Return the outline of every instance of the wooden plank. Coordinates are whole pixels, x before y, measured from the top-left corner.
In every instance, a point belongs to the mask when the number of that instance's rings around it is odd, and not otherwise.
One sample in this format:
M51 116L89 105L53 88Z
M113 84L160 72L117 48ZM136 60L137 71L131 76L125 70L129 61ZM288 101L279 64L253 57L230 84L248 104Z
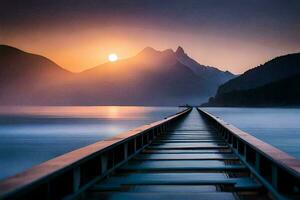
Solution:
M211 154L206 154L202 153L204 154L140 154L134 157L135 160L236 160L239 158L233 154L215 154L209 153Z
M168 134L171 136L215 136L216 134L208 132L209 133L194 132L185 132L187 133L179 132L176 132Z
M163 149L147 149L142 152L142 154L153 154L151 153L158 154L198 154L219 153L232 153L231 149L227 149L229 148L225 149L196 149L198 150L192 149L177 150Z
M214 128L212 129L203 129L196 130L194 129L195 130L191 129L184 130L174 129L167 131L166 132L166 133L170 133L168 134L175 132L217 132Z
M220 161L210 161L212 160L205 161L201 160L189 161L190 160L184 161L174 161L170 160L172 161L141 161L143 162L136 161L132 161L127 164L127 165L120 168L121 170L132 171L166 171L171 170L176 171L174 170L183 171L192 171L194 170L211 171L242 170L246 167L240 164L230 165L226 165L224 162Z
M152 143L152 145L156 145L168 143L211 143L215 144L222 143L224 144L224 140L206 140L208 139L204 140L174 140L170 139L172 140L166 139L159 139L161 140L156 140L156 141Z
M192 135L167 135L169 136L159 137L158 140L162 139L163 141L163 139L176 140L222 140L222 138L221 137L213 136L208 136Z
M121 174L118 176L113 176L103 183L102 183L97 186L101 186L130 185L201 185L222 184L235 184L241 182L245 184L249 183L254 180L247 178L228 178L225 174L221 173L132 173L130 174Z
M169 147L174 148L172 147L179 148L187 148L185 147L194 148L202 148L209 147L207 148L214 147L218 146L216 147L222 146L227 147L226 143L224 141L221 143L210 142L202 143L189 143L185 142L167 143L160 143L158 144L154 142L154 144L153 142L149 148L156 147Z
M147 148L150 149L161 150L165 149L180 150L184 150L189 149L193 150L202 149L200 150L209 149L228 149L229 147L225 145L221 145L207 144L199 144L191 146L192 145L169 145L165 144L167 145L161 145L151 146Z
M244 190L242 191L257 190L255 191L263 189L263 185L262 184L257 182L252 179L244 179L239 181L234 185L236 186L234 186L236 190Z
M181 200L185 199L192 200L206 200L210 199L219 200L235 200L235 199L232 193L218 192L211 193L211 192L207 193L203 192L195 193L187 193L183 192L171 193L140 193L110 192L112 193L105 192L107 193L102 193L95 197L96 198L90 197L88 198L91 200L100 200L99 196L104 200L164 200L168 199L177 200Z
M160 192L158 193L167 192L176 192L183 191L187 193L196 192L196 193L203 192L216 192L217 190L216 186L212 185L136 185L129 188L128 191L141 192Z

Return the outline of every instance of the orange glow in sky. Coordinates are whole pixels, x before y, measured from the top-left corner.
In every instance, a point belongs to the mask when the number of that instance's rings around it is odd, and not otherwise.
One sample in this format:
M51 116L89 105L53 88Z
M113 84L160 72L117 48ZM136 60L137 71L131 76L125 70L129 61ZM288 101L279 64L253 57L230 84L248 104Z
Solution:
M46 33L42 30L33 32L31 30L27 30L20 34L13 32L0 36L0 43L11 45L29 52L42 55L54 61L62 67L74 72L79 72L107 62L107 56L112 52L118 55L118 59L123 59L134 56L143 49L148 46L152 47L158 50L171 49L176 50L177 46L182 46L187 54L203 65L214 66L222 70L228 70L234 73L238 74L265 62L274 57L292 52L298 50L295 48L275 48L260 43L260 38L256 41L249 41L231 37L224 38L217 35L209 34L204 34L194 35L188 32L172 32L156 30L149 30L145 31L144 29L118 26L119 27L109 27L100 29L94 28L84 28L76 27L69 29L62 28L53 30Z
M194 1L185 1L177 0L167 1L153 0L149 1L133 0L129 1L117 0L106 1L80 0L41 1L37 0L28 1L17 1L11 0L2 2L0 9L1 16L0 23L0 44L10 45L28 52L42 55L51 59L62 67L74 72L80 72L104 63L108 62L107 56L113 52L121 59L132 57L148 46L158 50L175 49L179 46L183 47L186 53L201 64L216 67L222 70L227 70L238 74L264 63L272 58L282 55L300 51L299 40L300 40L299 15L300 1L275 1L270 4L268 0L240 2L240 0L222 1L216 3L210 0Z

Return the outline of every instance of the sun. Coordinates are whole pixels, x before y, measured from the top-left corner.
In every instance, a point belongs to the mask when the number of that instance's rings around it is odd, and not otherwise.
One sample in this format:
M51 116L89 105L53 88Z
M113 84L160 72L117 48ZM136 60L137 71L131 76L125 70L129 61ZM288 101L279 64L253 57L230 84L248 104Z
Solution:
M118 60L118 56L114 53L112 53L108 55L108 59L110 62L114 62Z

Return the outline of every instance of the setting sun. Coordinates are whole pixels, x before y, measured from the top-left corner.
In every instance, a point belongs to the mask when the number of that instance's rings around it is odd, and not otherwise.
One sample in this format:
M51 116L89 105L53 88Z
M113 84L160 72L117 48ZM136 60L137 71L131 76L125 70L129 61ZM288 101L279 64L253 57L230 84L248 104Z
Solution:
M118 56L115 54L113 53L108 55L108 59L110 62L114 62L118 60Z

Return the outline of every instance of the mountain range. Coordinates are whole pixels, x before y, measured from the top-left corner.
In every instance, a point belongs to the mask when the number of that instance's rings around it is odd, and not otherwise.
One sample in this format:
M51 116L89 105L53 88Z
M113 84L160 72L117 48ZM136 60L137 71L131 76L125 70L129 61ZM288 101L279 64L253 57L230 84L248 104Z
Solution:
M185 53L182 47L178 47L176 51L169 49L162 51L158 51L150 47L147 47L133 57L115 62L111 62L100 65L79 73L73 73L64 69L52 61L42 56L28 53L7 45L0 45L0 105L167 105L198 104L207 100L208 98L216 93L218 86L235 77L232 73L221 71L216 68L202 65L191 58Z
M231 80L220 86L215 97L210 98L208 103L203 104L203 106L300 106L300 53L294 53L275 58L269 61L264 64L247 71L243 74Z

